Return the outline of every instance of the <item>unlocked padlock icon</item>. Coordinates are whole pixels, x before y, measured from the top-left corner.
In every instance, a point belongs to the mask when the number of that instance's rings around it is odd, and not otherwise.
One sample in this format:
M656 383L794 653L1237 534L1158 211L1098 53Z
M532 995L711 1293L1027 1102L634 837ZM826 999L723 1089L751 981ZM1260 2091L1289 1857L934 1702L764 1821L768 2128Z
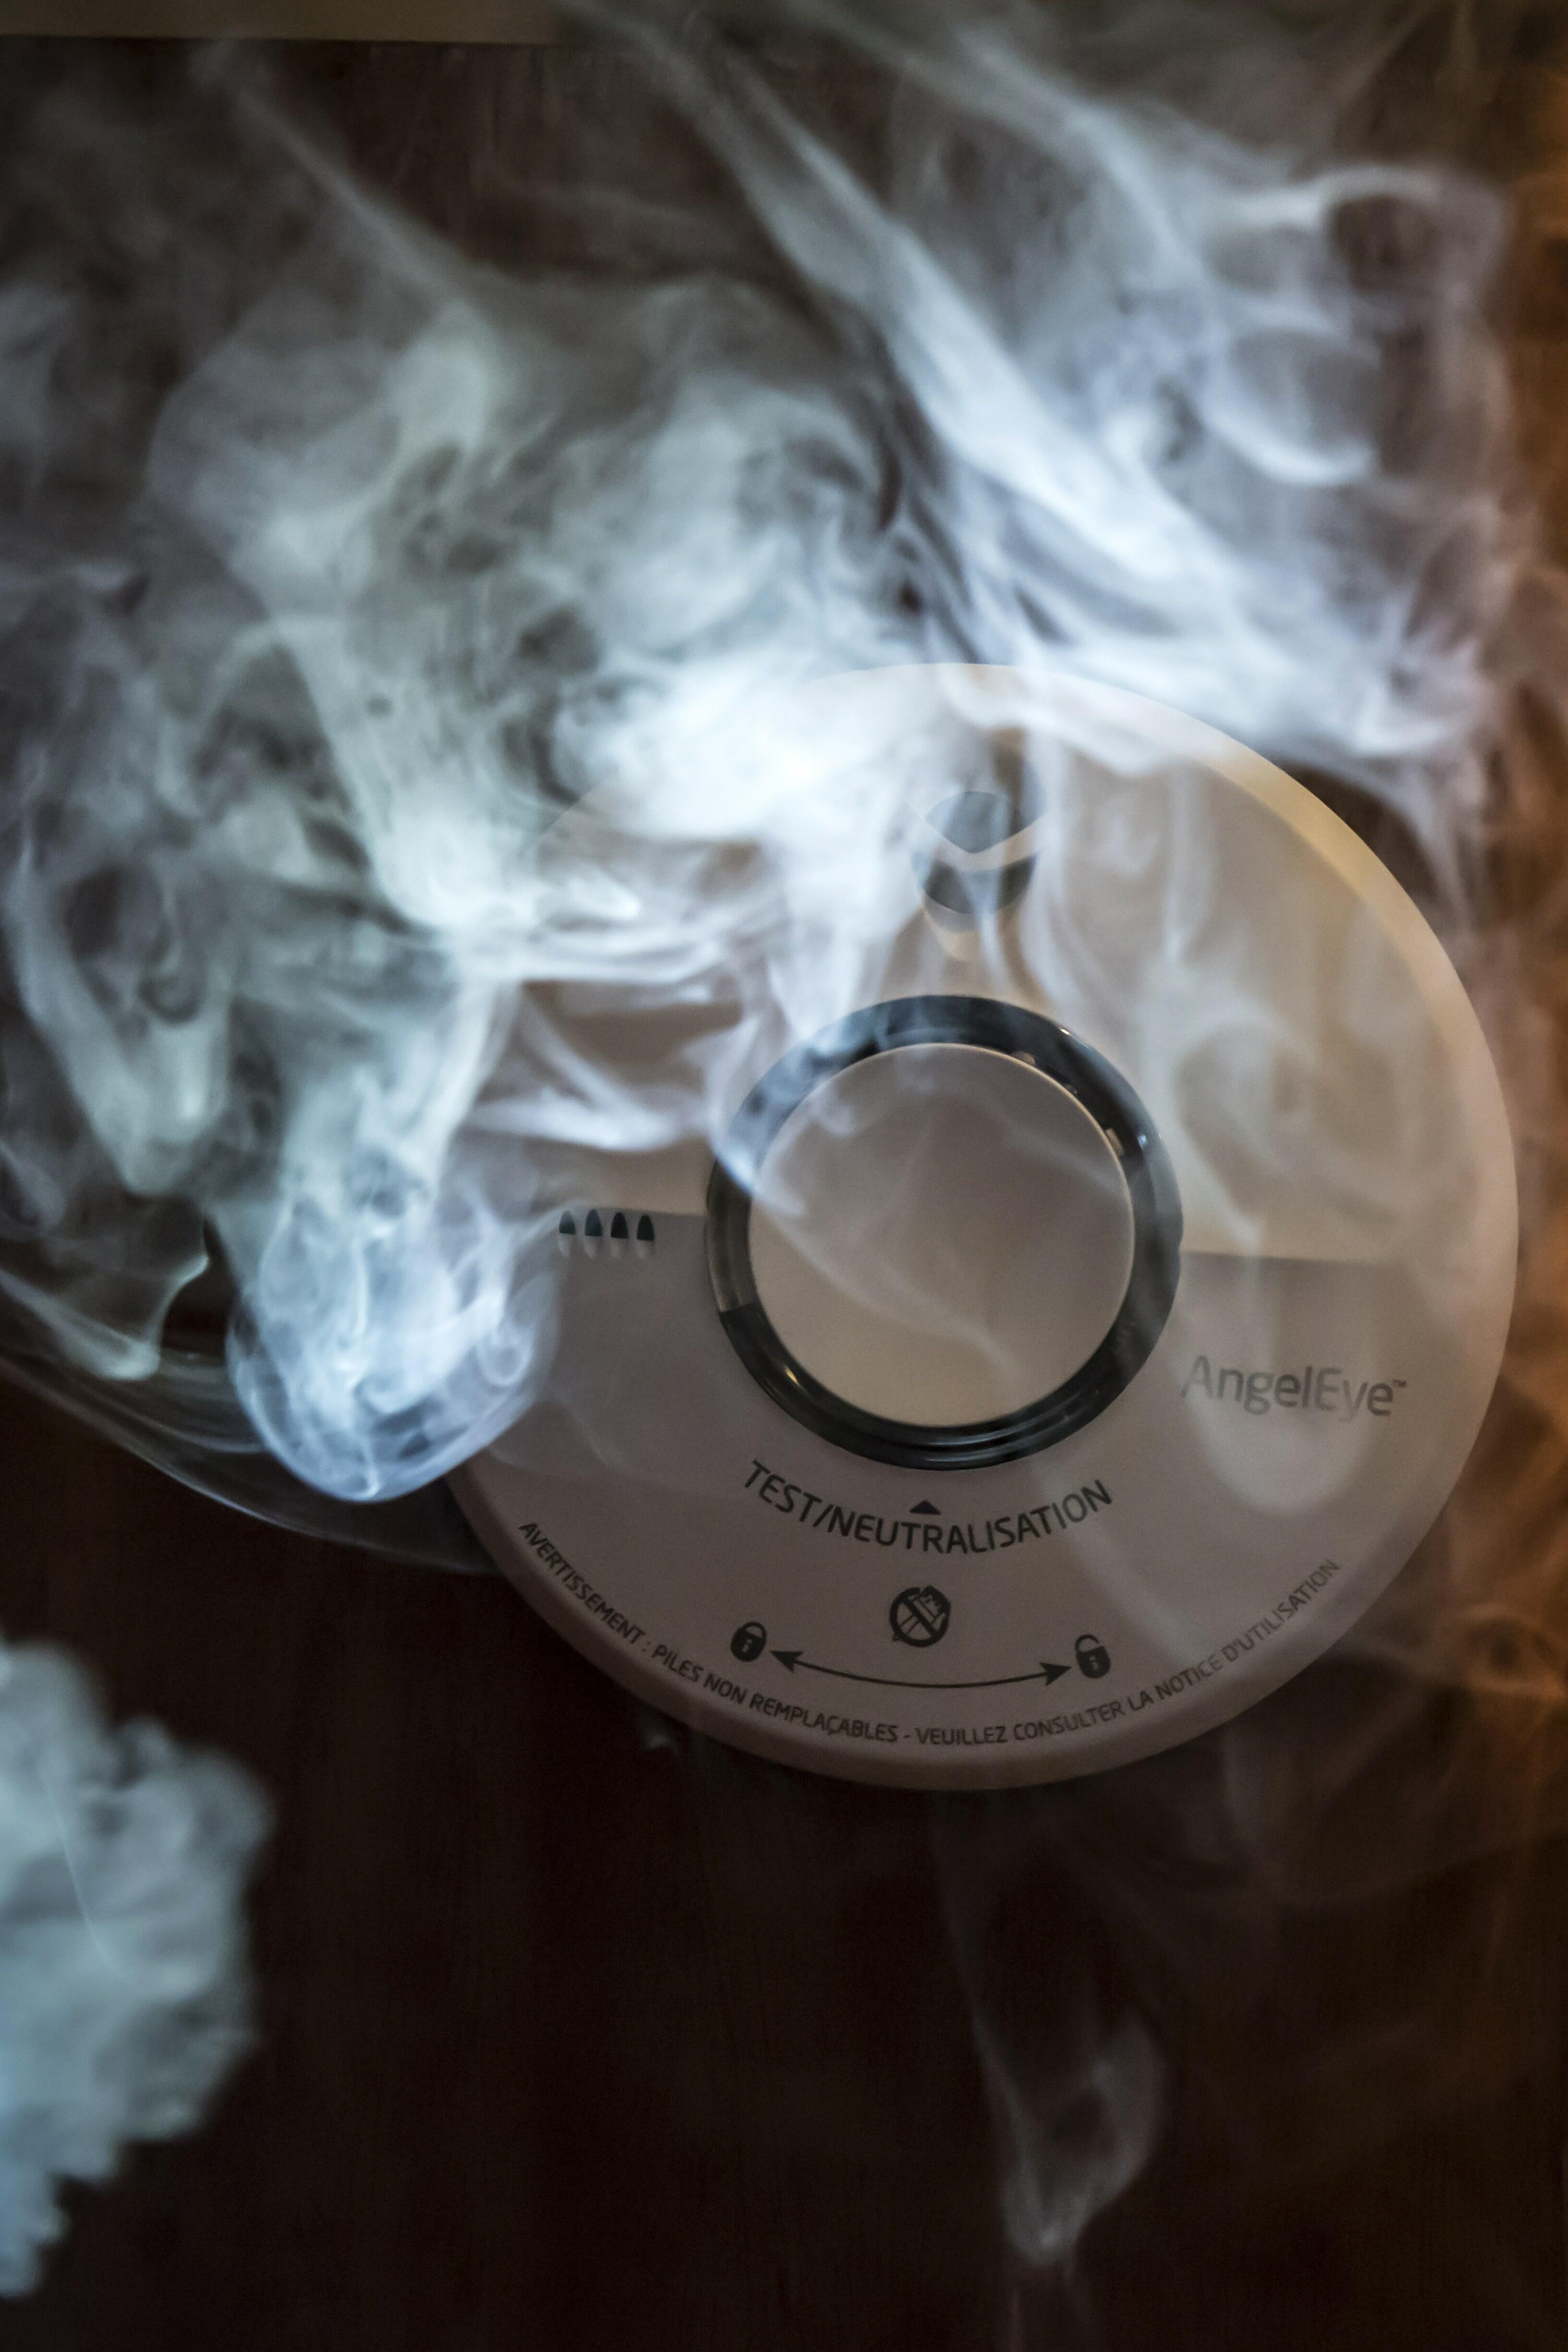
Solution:
M1079 1669L1088 1678L1100 1678L1108 1674L1111 1664L1110 1653L1094 1634L1087 1633L1079 1636L1075 1645L1075 1659Z

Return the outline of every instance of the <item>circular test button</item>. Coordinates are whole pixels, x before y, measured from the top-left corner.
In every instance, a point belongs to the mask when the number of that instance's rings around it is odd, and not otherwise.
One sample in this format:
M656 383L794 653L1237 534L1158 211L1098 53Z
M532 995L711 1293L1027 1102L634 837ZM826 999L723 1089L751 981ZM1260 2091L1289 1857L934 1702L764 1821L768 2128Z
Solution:
M1043 1016L990 1000L928 996L868 1007L784 1057L747 1097L716 1163L708 1202L709 1262L716 1302L731 1341L758 1383L803 1424L859 1454L910 1465L973 1467L1039 1451L1100 1413L1144 1362L1168 1316L1179 1271L1180 1207L1168 1161L1136 1097L1106 1062Z
M824 1387L863 1413L927 1428L952 1428L1012 1414L1062 1386L1088 1361L1115 1323L1131 1271L1135 1223L1121 1161L1104 1130L1064 1087L1029 1064L990 1048L930 1043L877 1054L837 1072L804 1099L781 1127L756 1176L750 1219L750 1253L758 1301L783 1346Z

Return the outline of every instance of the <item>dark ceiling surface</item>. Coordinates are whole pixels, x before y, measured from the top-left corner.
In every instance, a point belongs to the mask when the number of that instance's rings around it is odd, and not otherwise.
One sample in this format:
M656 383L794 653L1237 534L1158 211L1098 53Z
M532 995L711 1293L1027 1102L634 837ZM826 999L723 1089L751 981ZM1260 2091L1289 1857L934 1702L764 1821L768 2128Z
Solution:
M111 2187L72 2196L72 2229L37 2295L0 2309L5 2352L368 2347L379 2352L588 2352L611 2344L703 2352L1090 2347L1148 2352L1531 2352L1563 2341L1563 1847L1459 1833L1406 1869L1411 1789L1449 1820L1508 1785L1445 1695L1402 1692L1368 1666L1331 1661L1258 1711L1281 1751L1328 1769L1376 1719L1387 1764L1318 1806L1311 1851L1279 1847L1272 1878L1246 1866L1223 1829L1228 1751L1214 1741L1078 1788L937 1802L832 1784L725 1752L641 1710L549 1633L501 1580L382 1561L225 1512L11 1390L0 1391L0 1627L70 1645L100 1675L111 1705L241 1759L270 1791L277 1825L253 1903L259 2042L198 2136L134 2154ZM372 175L489 259L625 264L627 218L558 202L560 187L637 153L688 196L710 171L624 60L595 53L317 49L276 59ZM1160 2054L1162 2123L1150 2162L1060 2268L1039 2260L1039 2200L1111 2165L1100 2063L1131 2018ZM132 107L163 105L184 69L169 53L36 51L29 73L110 73ZM846 120L876 109L875 90L844 78L831 100Z
M197 2137L135 2152L112 2187L72 2196L73 2228L37 2295L0 2310L6 2352L341 2346L409 2352L624 2344L706 2352L1109 2345L1122 2352L1501 2350L1562 2342L1562 1850L1458 1868L1415 1890L1278 1916L1240 1906L1224 1860L1163 1851L1148 1825L1202 1782L1203 1748L1079 1789L939 1803L836 1784L734 1756L647 1715L549 1633L503 1582L374 1560L241 1519L8 1393L0 1434L7 1506L0 1615L9 1637L63 1641L90 1660L117 1714L146 1714L245 1761L270 1790L278 1822L253 1905L260 2042ZM1144 2177L1092 2227L1067 2282L1010 2252L1001 2216L1017 2144L987 2046L1023 2109L1037 2100L1039 2164L1094 2161L1094 2124L1051 2096L1061 2039L1132 2002L1152 2021L1168 2064L1163 2137Z

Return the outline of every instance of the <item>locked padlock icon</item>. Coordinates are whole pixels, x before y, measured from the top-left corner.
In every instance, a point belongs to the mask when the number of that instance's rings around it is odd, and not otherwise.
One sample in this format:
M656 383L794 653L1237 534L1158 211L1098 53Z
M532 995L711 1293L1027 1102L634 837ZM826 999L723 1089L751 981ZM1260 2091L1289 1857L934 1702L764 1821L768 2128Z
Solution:
M1108 1674L1111 1664L1110 1653L1094 1634L1087 1633L1079 1636L1075 1645L1075 1659L1079 1669L1088 1678L1100 1678Z

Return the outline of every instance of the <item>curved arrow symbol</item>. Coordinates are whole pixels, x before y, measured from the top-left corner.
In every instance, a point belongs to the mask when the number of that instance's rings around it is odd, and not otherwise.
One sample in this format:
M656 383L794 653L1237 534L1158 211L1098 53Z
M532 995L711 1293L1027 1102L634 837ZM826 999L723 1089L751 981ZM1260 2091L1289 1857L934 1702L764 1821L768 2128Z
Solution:
M771 1654L793 1674L797 1669L880 1686L937 1691L993 1688L1042 1679L1048 1685L1072 1671L1070 1665L1043 1660L1036 1670L1023 1674L978 1680L939 1682L922 1679L886 1677L855 1673L822 1664L805 1658L801 1651L774 1649Z

